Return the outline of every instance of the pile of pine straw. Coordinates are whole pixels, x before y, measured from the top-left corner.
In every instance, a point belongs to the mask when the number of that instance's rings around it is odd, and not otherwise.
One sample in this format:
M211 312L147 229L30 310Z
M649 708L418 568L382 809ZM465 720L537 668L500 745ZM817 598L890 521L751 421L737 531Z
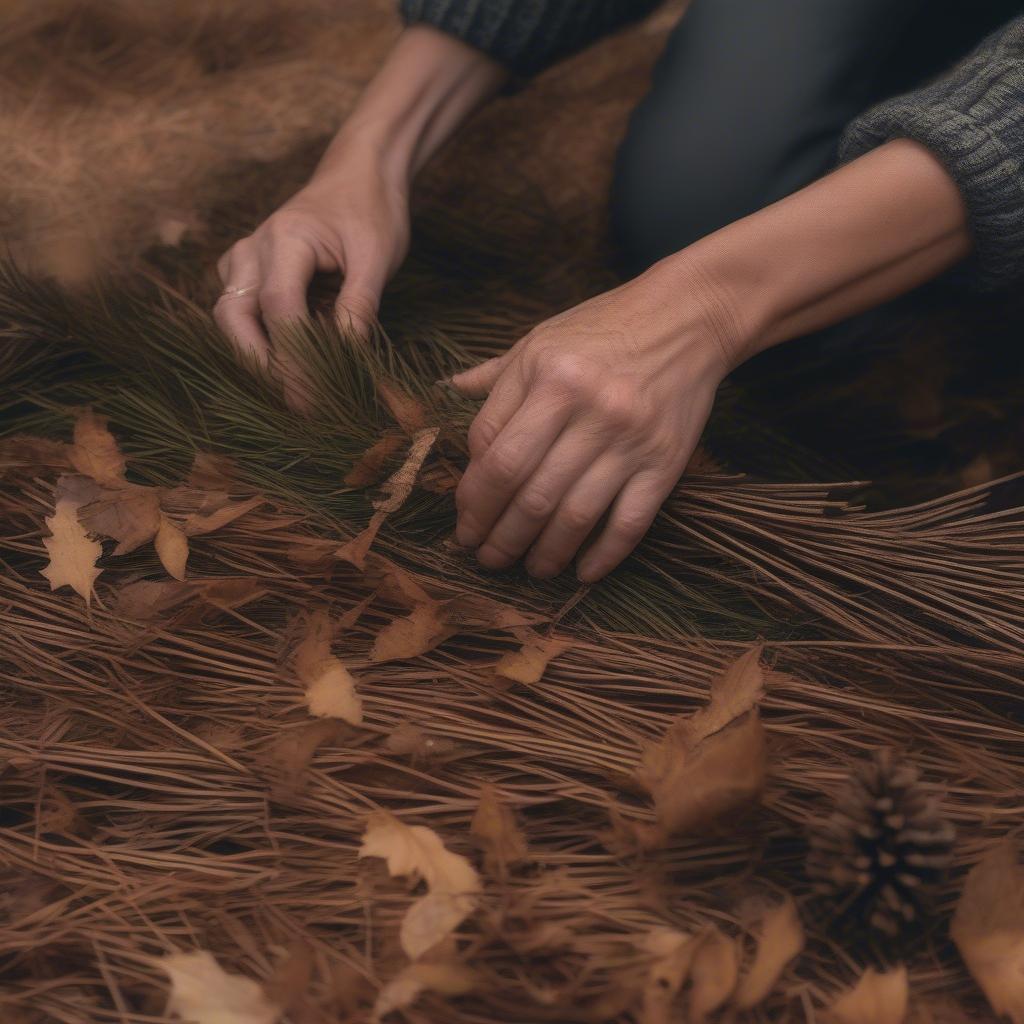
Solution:
M418 235L425 240L383 311L389 337L358 345L322 322L289 339L311 364L321 402L309 420L290 414L273 384L235 365L208 319L211 256L309 166L312 116L278 147L295 149L268 169L245 166L253 151L196 158L136 203L91 205L103 232L49 257L34 232L45 205L11 191L8 213L23 261L75 284L100 256L144 273L79 295L7 267L0 282L0 564L0 1021L16 1024L168 1021L169 971L178 970L177 1009L198 1012L181 987L182 954L208 951L232 978L213 973L209 991L244 1001L246 1016L199 1017L200 1021L366 1022L394 1001L410 1022L696 1021L708 984L687 976L685 934L727 951L743 976L718 1019L817 1021L868 968L907 967L912 1022L994 1019L948 932L968 868L1021 833L1024 600L1024 493L1012 477L910 507L865 511L857 484L822 484L821 462L748 417L728 395L708 438L713 451L773 458L785 483L728 473L709 458L696 461L636 556L600 586L487 574L451 542L452 500L473 405L431 388L431 381L510 342L524 326L602 285L580 196L547 194L576 238L530 213L528 180L479 220L451 214L445 186L428 182ZM958 831L954 863L925 925L896 948L836 927L803 872L809 834L860 757L885 746L917 765ZM73 5L25 5L14 40L67 51L42 121L54 140L73 123L74 93L111 63L138 89L161 51L207 53L208 66L179 61L184 99L172 106L166 81L141 94L168 141L191 100L255 96L280 74L307 85L317 79L252 40L297 48L322 35L323 6L311 5L306 37L267 32L282 5L231 6L216 32L185 2L147 27L118 4L81 22ZM748 684L735 714L750 743L708 777L687 776L673 738L739 658ZM976 931L990 960L989 992L1021 1021L1022 882L1009 863ZM793 933L758 945L766 924L795 905L807 940L749 1011L752 965ZM164 209L192 195L203 208L168 213L186 226L185 243L139 257ZM745 798L718 820L686 803L733 787ZM429 952L408 925L432 895L448 899L428 922ZM599 51L588 74L629 98ZM641 28L621 45L653 54L660 34ZM101 95L114 124L128 102L113 86ZM394 26L368 14L366 39L386 41ZM400 471L415 448L427 453L411 487ZM506 109L479 138L518 122ZM222 55L256 49L251 67ZM331 59L359 48L339 37ZM573 92L571 75L543 87Z

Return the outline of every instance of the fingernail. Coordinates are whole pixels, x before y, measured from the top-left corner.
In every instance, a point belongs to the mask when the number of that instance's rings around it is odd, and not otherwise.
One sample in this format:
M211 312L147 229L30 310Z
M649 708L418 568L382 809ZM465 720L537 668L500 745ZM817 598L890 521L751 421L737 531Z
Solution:
M439 379L433 382L433 386L451 395L460 396L458 389L454 385L452 377L448 377Z
M474 529L460 524L457 528L456 533L456 540L463 548L473 548L477 547L482 539Z

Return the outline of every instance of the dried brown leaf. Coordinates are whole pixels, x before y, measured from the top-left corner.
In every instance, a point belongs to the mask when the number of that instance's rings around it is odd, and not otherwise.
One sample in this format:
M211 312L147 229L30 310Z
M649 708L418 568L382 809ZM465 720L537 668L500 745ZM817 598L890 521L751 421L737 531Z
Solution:
M451 740L435 737L426 732L423 728L408 722L402 722L386 737L385 746L389 752L402 756L410 756L415 760L423 760L433 757L445 756L456 750L455 745Z
M762 645L755 645L730 664L712 683L709 703L706 707L699 710L688 720L686 732L689 743L694 746L707 737L724 728L737 718L757 706L764 694L764 672L760 663Z
M288 730L275 740L269 757L279 773L275 786L285 793L295 793L317 750L325 744L335 742L343 728L336 719L325 719Z
M838 1024L902 1024L907 1014L909 998L909 991L906 967L901 966L889 972L877 972L872 968L867 969L854 987L838 997L829 1009L827 1017Z
M154 964L164 971L172 982L166 1013L176 1015L195 1024L276 1024L281 1015L281 1010L267 999L260 984L245 976L225 972L210 953L204 950L189 953L174 953L155 960Z
M526 641L519 649L506 653L499 661L495 670L498 675L516 682L527 685L536 684L540 681L550 661L571 647L571 641L565 638L535 636Z
M103 486L116 487L123 485L126 462L114 437L107 428L108 419L94 413L91 408L85 408L77 414L73 432L74 442L70 452L70 462L77 471L91 478Z
M350 562L360 569L365 568L367 555L379 530L388 516L399 509L411 493L417 477L437 438L440 428L434 427L420 430L413 436L409 454L403 464L382 486L382 497L374 502L375 511L366 529L337 550L337 557Z
M689 973L695 949L694 937L670 928L656 928L645 936L642 946L643 951L654 957L643 988L639 1024L668 1024L673 1019L672 1006Z
M395 380L377 380L377 392L402 430L407 434L412 435L426 427L427 417L426 410L422 403L407 392Z
M415 960L447 938L476 907L481 880L467 859L446 849L438 834L425 826L408 826L386 812L376 812L370 816L358 855L385 858L390 875L410 875L424 879L429 891L413 903L403 919L400 936L403 949L410 958Z
M187 481L191 487L201 490L231 491L239 484L237 467L231 457L198 451L194 458Z
M380 630L375 639L370 654L371 662L378 663L415 657L433 649L457 631L447 620L444 603L429 600L416 606L408 616L396 618Z
M156 488L134 485L125 485L117 489L98 489L96 496L80 513L81 522L93 533L116 540L117 544L112 553L116 556L130 553L156 536L161 524L160 493Z
M0 441L0 476L4 475L6 470L14 468L71 468L70 458L71 446L63 442L18 434Z
M735 940L723 934L719 929L713 927L697 938L690 971L691 985L689 996L689 1021L693 1024L699 1024L726 1002L735 989L739 974L739 947Z
M968 873L950 927L950 933L965 963L996 1013L1009 1018L1015 1024L1024 1024L1024 869L1019 862L1016 844L1007 840L995 846Z
M384 468L388 461L404 447L406 440L401 433L387 433L366 451L356 462L342 480L349 487L362 488L378 483L383 476Z
M180 530L165 516L161 516L157 533L154 542L154 546L162 565L173 578L180 581L185 581L186 564L189 554L189 545L185 534Z
M185 521L184 528L185 535L189 537L210 533L223 527L251 511L265 502L263 497L257 496L244 501L224 504L214 510L207 512L200 511L188 516Z
M475 973L466 965L455 962L427 962L421 961L408 965L381 989L373 1009L373 1020L378 1020L397 1009L401 1009L412 1005L422 992L429 990L443 995L454 996L465 994L473 990L478 981Z
M96 562L103 552L101 544L90 537L78 519L78 505L73 499L65 498L57 501L54 515L44 519L52 535L43 539L43 543L50 557L50 561L41 573L49 582L52 591L66 585L70 586L90 604L95 581L102 571L96 567Z
M759 1004L771 993L786 966L803 950L806 939L797 908L791 897L787 896L782 903L768 910L763 918L754 961L749 970L740 983L735 999L736 1005L742 1009L750 1009Z
M767 750L763 728L756 711L750 713L745 720L709 737L691 752L688 741L670 729L662 743L659 773L655 776L645 772L639 777L653 797L656 815L662 838L703 828L756 801L763 791L767 768Z
M500 880L507 880L509 867L523 861L527 855L526 839L517 823L512 809L502 802L494 786L485 783L481 788L479 801L470 825L471 834L479 840L484 850L484 863L489 873Z
M339 718L356 725L362 723L362 703L355 687L355 680L340 660L331 653L330 647L333 630L326 610L317 610L309 615L304 636L295 653L295 671L306 688L305 698L310 714L319 717Z

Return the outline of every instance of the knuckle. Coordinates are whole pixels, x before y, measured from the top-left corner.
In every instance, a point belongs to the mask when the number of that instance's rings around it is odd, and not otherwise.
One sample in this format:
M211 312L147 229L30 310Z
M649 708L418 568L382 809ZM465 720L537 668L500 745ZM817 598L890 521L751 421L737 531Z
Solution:
M499 483L509 483L514 481L519 470L520 460L517 452L504 445L493 445L483 458L482 467L489 479Z
M534 367L539 376L560 390L571 395L586 393L592 386L593 374L588 361L576 354L568 351L541 347L533 357Z
M565 503L559 514L559 518L563 526L573 534L590 531L597 518L589 507L573 503Z
M471 425L468 434L468 441L471 453L481 453L491 445L497 435L497 429L488 421L478 417Z
M653 519L652 515L645 512L633 510L614 515L610 524L610 529L615 536L627 541L634 542L642 538L649 528Z
M616 430L624 431L637 426L645 421L643 404L633 387L617 383L602 387L595 395L593 401L594 410L603 423Z
M526 488L518 494L514 500L515 507L525 516L530 519L537 520L547 519L554 509L554 502L548 494L536 488Z

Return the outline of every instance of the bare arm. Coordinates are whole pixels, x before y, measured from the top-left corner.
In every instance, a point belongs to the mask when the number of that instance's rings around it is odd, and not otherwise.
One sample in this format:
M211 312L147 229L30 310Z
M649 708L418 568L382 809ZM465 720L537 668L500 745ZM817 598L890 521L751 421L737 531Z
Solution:
M497 92L508 73L481 52L428 26L407 28L326 151L308 184L248 236L238 241L220 260L218 268L225 290L214 309L217 322L242 354L282 374L288 398L299 409L306 404L303 371L288 361L286 353L273 353L268 329L276 321L294 320L307 314L306 290L315 271L340 272L344 280L337 302L338 317L364 325L375 317L383 288L406 255L409 238L409 192L414 176L478 105Z
M490 395L470 429L471 463L457 491L459 542L476 548L484 565L501 568L527 553L527 569L541 577L562 571L607 511L607 524L579 562L579 577L593 581L613 569L640 540L683 471L704 426L718 386L729 370L763 349L826 326L904 292L946 270L969 253L971 246L966 209L955 184L929 150L914 142L899 139L869 153L788 198L724 228L656 264L634 280L539 325L507 353L455 377L454 384L469 394Z

